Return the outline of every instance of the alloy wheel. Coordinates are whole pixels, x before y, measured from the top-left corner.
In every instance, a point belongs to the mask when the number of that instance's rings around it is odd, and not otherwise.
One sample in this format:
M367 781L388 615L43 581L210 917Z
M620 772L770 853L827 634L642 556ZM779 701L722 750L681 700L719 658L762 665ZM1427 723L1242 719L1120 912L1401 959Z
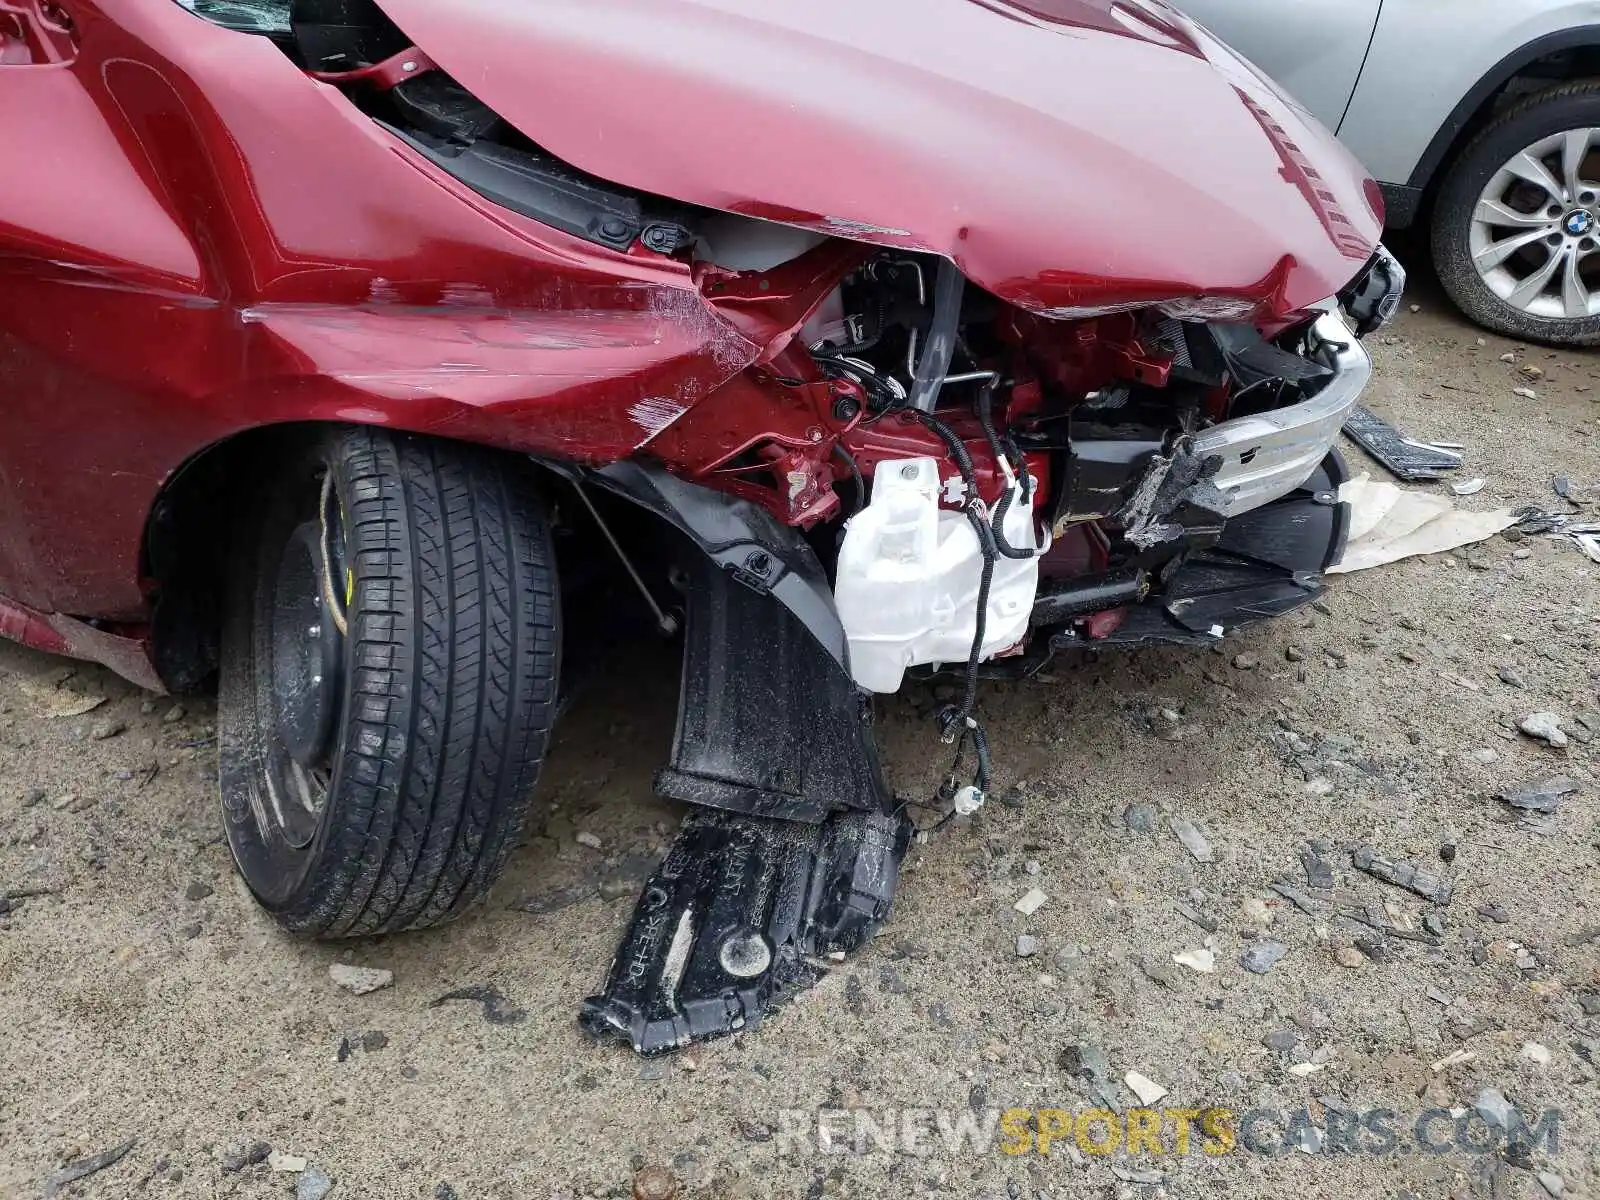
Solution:
M1535 317L1574 320L1600 315L1600 155L1596 155L1600 129L1578 128L1547 135L1514 155L1489 179L1474 208L1469 234L1471 259L1483 283L1504 302Z

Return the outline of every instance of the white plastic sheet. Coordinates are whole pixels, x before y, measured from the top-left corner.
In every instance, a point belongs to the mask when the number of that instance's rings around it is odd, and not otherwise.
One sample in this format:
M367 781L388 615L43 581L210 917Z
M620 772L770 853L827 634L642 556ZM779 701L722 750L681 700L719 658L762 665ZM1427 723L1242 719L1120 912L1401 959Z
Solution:
M1450 498L1425 492L1407 490L1388 482L1375 482L1363 474L1342 484L1339 497L1351 507L1351 526L1344 556L1328 573L1349 573L1420 554L1437 553L1484 540L1517 523L1510 508L1481 512L1458 510Z

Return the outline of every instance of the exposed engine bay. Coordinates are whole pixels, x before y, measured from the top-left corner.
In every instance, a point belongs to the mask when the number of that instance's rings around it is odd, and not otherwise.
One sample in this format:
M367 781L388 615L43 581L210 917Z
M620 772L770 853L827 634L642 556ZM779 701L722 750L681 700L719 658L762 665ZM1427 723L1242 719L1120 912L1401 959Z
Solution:
M852 274L803 330L812 356L829 378L850 389L835 404L861 407L860 417L833 450L849 473L849 522L841 544L837 586L857 683L877 692L898 689L896 668L962 664L936 632L972 645L980 661L1007 660L1014 674L1034 670L1063 639L1104 642L1123 628L1130 605L1162 596L1183 566L1220 543L1227 520L1304 484L1322 457L1303 445L1292 463L1250 479L1257 456L1275 454L1267 445L1239 446L1203 435L1245 418L1293 410L1326 388L1339 367L1314 318L1267 339L1248 323L1197 322L1156 310L1116 313L1066 322L1029 314L966 285L953 265L881 254ZM922 494L944 518L930 540L897 531L917 519L916 509L883 493L905 494L903 476L926 469ZM1219 607L1171 628L1173 641L1239 623ZM902 614L898 641L885 606L907 607L906 591L918 593L922 611ZM1297 571L1287 581L1304 591L1306 571Z
M810 587L806 601L762 606L751 593L772 595L762 571L781 557L742 545L714 547L723 569L702 563L690 596L684 691L673 765L657 777L662 793L724 811L690 817L675 849L647 886L603 992L585 1004L585 1024L651 1054L754 1024L771 1003L819 978L823 957L854 949L885 919L908 840L982 807L992 782L987 741L975 708L982 674L1029 675L1064 648L1163 641L1208 644L1241 624L1309 604L1343 547L1348 519L1337 494L1345 472L1333 442L1367 379L1369 366L1351 328L1376 328L1393 309L1404 274L1379 253L1344 303L1273 332L1150 309L1062 321L1031 315L966 285L951 263L887 253L867 257L808 319L799 335L808 359L828 379L841 434L823 448L781 448L731 464L729 484L753 498L787 484L809 530L805 551L785 561ZM937 714L955 762L935 805L945 814L919 831L881 778L864 697L940 671L963 679L960 697ZM830 664L796 616L815 615L830 580L843 644ZM683 514L640 465L602 471L616 489ZM814 481L826 462L833 478L824 492Z

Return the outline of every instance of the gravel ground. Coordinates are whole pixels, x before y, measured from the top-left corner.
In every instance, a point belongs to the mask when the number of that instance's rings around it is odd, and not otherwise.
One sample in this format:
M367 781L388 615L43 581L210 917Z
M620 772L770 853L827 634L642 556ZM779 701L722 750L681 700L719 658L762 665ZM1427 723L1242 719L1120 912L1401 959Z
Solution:
M677 682L669 654L634 663L588 691L563 726L540 793L549 810L485 909L448 929L350 944L302 945L277 934L236 881L215 813L213 705L150 698L98 669L0 646L0 890L0 1126L0 1196L35 1197L65 1165L133 1143L124 1156L61 1194L289 1197L432 1197L627 1196L641 1167L668 1168L690 1196L1202 1196L1508 1196L1600 1194L1596 1052L1600 1050L1597 746L1577 716L1600 708L1600 569L1566 543L1496 540L1334 581L1325 603L1207 652L1167 650L1059 663L1042 681L985 689L982 709L1008 800L914 848L888 929L760 1030L652 1064L579 1035L576 1002L598 986L633 899L627 856L660 852L678 817L648 786L669 745ZM1419 436L1463 443L1486 489L1462 504L1562 507L1550 485L1559 472L1600 498L1600 358L1480 338L1427 289L1376 348L1373 406ZM1169 1090L1161 1106L1306 1113L1225 1154L1085 1154L1068 1135L1046 1156L923 1144L829 1155L782 1110L850 1109L886 1121L908 1109L982 1121L990 1110L1130 1107L1129 1070ZM1408 1132L1425 1110L1495 1106L1492 1087L1530 1115L1559 1108L1559 1138L1526 1155L1418 1151ZM926 794L946 762L918 695L888 703L881 737L896 788ZM1268 885L1306 886L1307 839L1320 841L1341 901L1368 918L1439 942L1384 938L1321 901L1309 916ZM1349 850L1365 843L1453 880L1454 898L1439 906L1353 869ZM1581 785L1539 829L1528 829L1495 793L1561 772ZM1393 1109L1401 1137L1395 1153L1335 1152L1341 1110ZM336 963L392 970L393 986L356 996L329 978ZM1556 712L1573 739L1558 751L1516 731L1533 711ZM1202 863L1172 833L1172 818L1192 821L1212 849ZM434 1002L455 989L493 986L503 1002ZM829 1117L834 1149L851 1149L856 1116ZM1214 972L1174 964L1173 954L1210 949ZM46 715L78 695L105 699L81 715ZM1270 941L1286 951L1263 975L1244 970L1240 956L1271 959ZM1031 917L1012 907L1033 886L1049 898Z

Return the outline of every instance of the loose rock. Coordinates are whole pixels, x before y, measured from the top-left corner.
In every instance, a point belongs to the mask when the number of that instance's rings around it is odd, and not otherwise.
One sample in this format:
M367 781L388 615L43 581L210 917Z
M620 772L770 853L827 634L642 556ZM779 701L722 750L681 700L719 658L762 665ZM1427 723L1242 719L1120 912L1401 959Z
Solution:
M1448 903L1453 893L1453 883L1413 863L1382 857L1372 846L1360 846L1352 853L1352 862L1358 869L1383 881L1398 886L1441 904Z
M1178 964L1200 973L1206 974L1215 973L1215 956L1212 950L1204 948L1178 952L1173 955L1173 961Z
M1551 813L1557 811L1563 797L1579 790L1577 782L1566 776L1558 776L1514 790L1500 793L1499 798L1511 806L1522 810Z
M1109 1077L1109 1060L1103 1049L1093 1044L1081 1043L1066 1047L1058 1054L1057 1065L1068 1075L1103 1081Z
M117 736L126 730L127 726L125 721L113 718L95 722L90 729L90 737L94 740L107 740Z
M185 891L185 898L190 901L199 901L214 895L214 889L209 885L199 880L188 885Z
M1265 901L1251 896L1241 903L1240 913L1243 918L1253 929L1265 929L1273 923L1274 915L1271 908Z
M1308 886L1320 890L1330 890L1336 885L1332 864L1323 855L1324 846L1319 842L1311 842L1300 853L1300 860L1306 873Z
M329 975L334 984L356 995L364 995L391 986L394 979L393 972L387 969L366 968L342 963L334 963L329 966Z
M1561 727L1559 715L1549 712L1535 712L1524 718L1519 727L1525 734L1548 743L1552 747L1559 748L1567 746L1569 741L1568 736Z
M1049 899L1048 895L1037 887L1031 889L1012 905L1016 911L1026 916L1032 916Z
M1015 952L1018 957L1029 958L1036 955L1039 947L1037 939L1033 935L1023 934L1017 937L1015 945Z
M1353 946L1338 947L1334 952L1334 957L1337 963L1343 967L1354 969L1360 968L1365 964L1366 958L1359 949Z
M1124 1077L1124 1083L1137 1097L1142 1105L1149 1106L1168 1095L1168 1090L1136 1071L1128 1071Z
M1169 827L1197 862L1208 863L1213 862L1213 851L1208 842L1195 825L1185 817L1174 817L1169 820Z
M296 1183L296 1200L323 1200L333 1188L335 1181L319 1167L312 1165L300 1174Z
M1268 1048L1278 1052L1286 1054L1291 1052L1302 1042L1302 1035L1298 1029L1291 1027L1285 1027L1273 1031L1264 1036L1261 1043Z
M220 1168L224 1174L237 1173L246 1167L265 1162L272 1152L272 1147L266 1142L241 1143L224 1155Z
M1521 1049L1520 1056L1528 1061L1540 1066L1547 1066L1551 1062L1552 1054L1548 1047L1536 1042L1525 1042Z
M1504 1132L1509 1132L1520 1119L1516 1109L1500 1091L1492 1087L1484 1087L1473 1101L1473 1107L1489 1125Z
M1124 823L1129 830L1139 833L1148 833L1153 831L1158 817L1158 813L1155 805L1146 803L1128 805L1123 814Z
M678 1180L667 1167L651 1165L640 1169L634 1177L632 1189L634 1200L670 1200L678 1194L679 1188Z
M1288 953L1288 947L1280 942L1264 940L1253 944L1240 958L1240 964L1248 971L1255 974L1265 974Z

